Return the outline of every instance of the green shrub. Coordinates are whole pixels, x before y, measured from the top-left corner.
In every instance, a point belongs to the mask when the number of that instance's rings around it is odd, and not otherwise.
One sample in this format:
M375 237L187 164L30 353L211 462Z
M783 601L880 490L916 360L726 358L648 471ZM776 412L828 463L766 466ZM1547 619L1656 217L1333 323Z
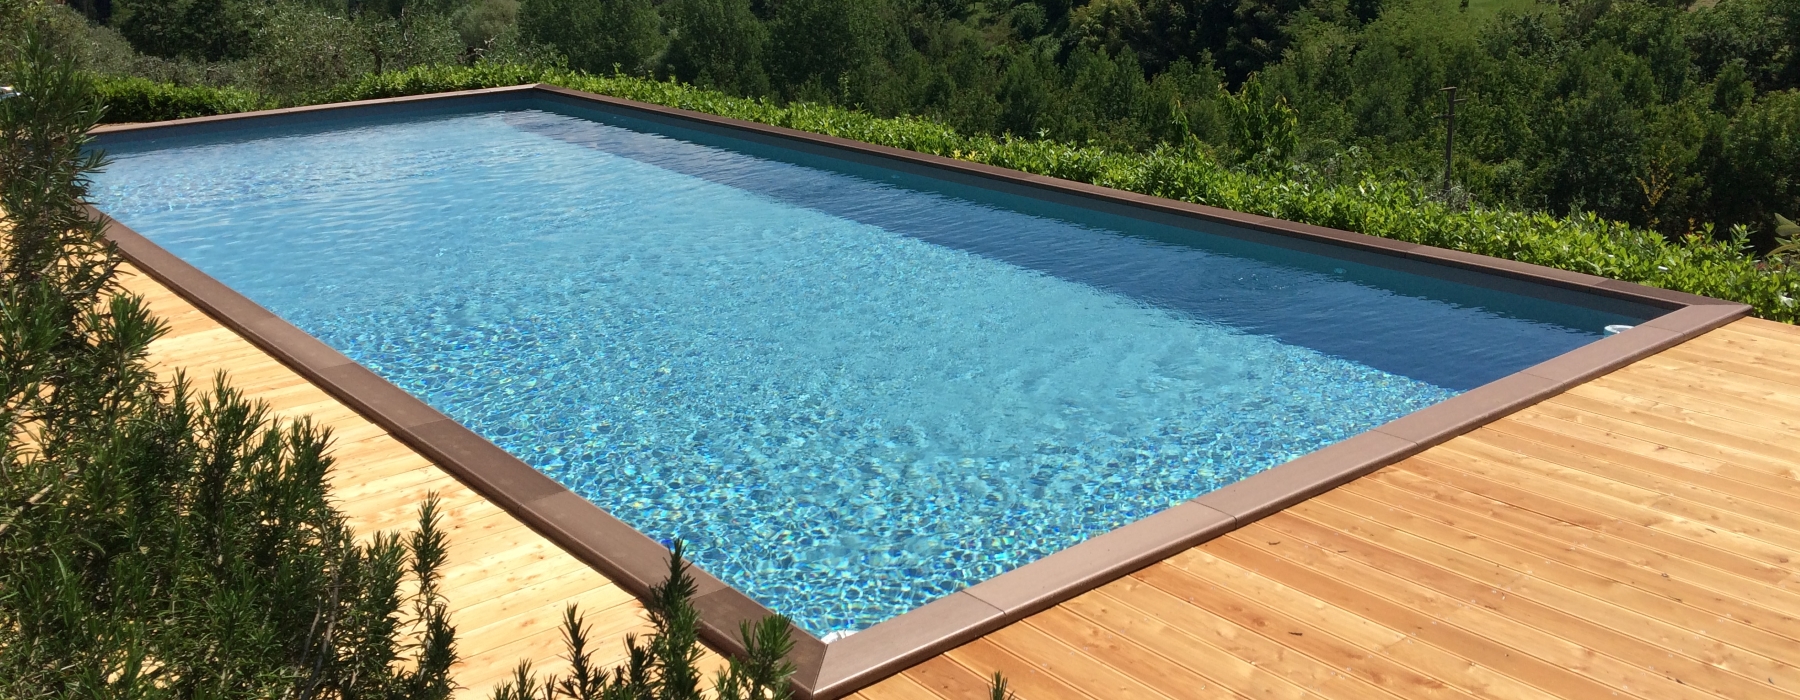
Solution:
M1505 209L1452 207L1409 183L1373 176L1345 184L1317 184L1282 172L1250 173L1228 167L1199 150L1166 148L1147 153L1120 152L1047 140L967 135L939 122L916 117L886 118L855 110L807 102L782 105L674 83L623 76L598 76L555 67L485 64L467 67L435 66L365 76L322 95L326 101L360 100L534 83L552 84L596 93L862 141L1245 212L1596 275L1750 304L1762 318L1794 323L1800 319L1800 267L1760 259L1749 251L1749 231L1738 227L1719 240L1709 229L1677 241L1588 214L1567 217Z
M569 669L567 675L538 678L529 661L521 661L510 680L495 689L492 700L700 700L708 695L701 690L699 613L691 602L696 588L683 557L683 544L677 539L670 550L667 578L653 588L644 603L653 629L645 638L626 635L627 661L610 671L595 665L586 623L573 603L566 608L562 633ZM727 658L727 667L716 672L711 696L720 700L789 700L792 696L788 681L797 669L786 657L793 647L788 619L772 614L754 623L746 621L739 625L744 654Z
M235 89L194 86L180 86L137 78L108 76L96 78L95 85L106 107L104 123L147 122L225 114L262 109L271 103L255 93Z
M210 396L195 396L183 378L159 382L147 359L149 344L167 330L138 297L122 292L114 279L121 261L99 222L86 214L87 187L103 159L85 148L102 107L89 80L34 33L0 75L20 92L0 101L0 697L123 699L279 697L442 700L450 694L449 668L455 663L454 632L438 587L446 547L434 497L421 508L419 530L406 537L382 533L361 544L327 498L329 432L304 420L282 424L219 380Z

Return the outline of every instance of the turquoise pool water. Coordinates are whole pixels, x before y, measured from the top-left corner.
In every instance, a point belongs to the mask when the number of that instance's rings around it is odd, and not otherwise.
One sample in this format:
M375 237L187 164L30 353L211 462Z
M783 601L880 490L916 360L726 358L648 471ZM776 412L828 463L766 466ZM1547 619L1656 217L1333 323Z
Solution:
M1598 338L1603 325L1638 319L1118 217L629 119L542 109L462 114L118 146L94 193L102 209L657 539L684 538L697 564L817 634L855 630Z

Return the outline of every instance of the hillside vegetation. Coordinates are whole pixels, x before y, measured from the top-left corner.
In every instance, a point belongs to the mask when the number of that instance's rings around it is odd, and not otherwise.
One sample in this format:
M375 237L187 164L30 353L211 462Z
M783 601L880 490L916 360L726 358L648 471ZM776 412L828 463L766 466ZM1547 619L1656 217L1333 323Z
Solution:
M59 15L65 41L103 81L113 121L161 119L285 105L540 81L1236 209L1748 302L1767 319L1799 319L1800 273L1781 250L1776 216L1800 210L1800 0L1723 0L1705 7L1627 0L1543 4L1444 0L1044 0L392 0L348 3L323 0L115 0ZM1445 85L1462 88L1454 187L1441 186Z

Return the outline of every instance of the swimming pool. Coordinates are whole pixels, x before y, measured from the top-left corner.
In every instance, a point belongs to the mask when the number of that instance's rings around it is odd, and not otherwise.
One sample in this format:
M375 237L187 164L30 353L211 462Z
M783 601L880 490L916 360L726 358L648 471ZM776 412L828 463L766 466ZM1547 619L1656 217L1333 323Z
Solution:
M1637 324L1656 310L1565 294L1518 292L1348 253L1334 255L1218 226L1140 216L609 112L543 103L118 143L94 194L103 210L653 537L688 540L695 563L817 635L862 629L965 587L1601 338L1604 326Z

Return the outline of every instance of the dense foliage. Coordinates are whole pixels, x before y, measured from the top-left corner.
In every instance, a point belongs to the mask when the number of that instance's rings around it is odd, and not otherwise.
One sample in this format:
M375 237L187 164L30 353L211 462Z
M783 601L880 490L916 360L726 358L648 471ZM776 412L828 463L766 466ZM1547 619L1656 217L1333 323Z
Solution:
M189 84L237 86L293 102L363 73L486 60L537 63L558 58L568 67L594 74L670 78L744 97L829 103L887 116L922 115L970 134L1032 136L1117 150L1149 151L1164 146L1195 148L1236 167L1291 170L1302 179L1348 185L1372 175L1433 188L1442 169L1444 86L1460 87L1458 179L1447 200L1567 215L1589 212L1677 238L1694 233L1728 240L1740 224L1761 251L1773 247L1773 216L1800 207L1800 0L1554 0L1100 0L115 0L90 45L128 44L161 64L111 57L108 70Z
M303 420L281 425L218 379L210 395L197 396L182 377L159 382L146 361L149 344L166 330L137 297L121 292L116 282L120 259L84 206L88 178L103 162L83 149L103 106L88 79L38 41L6 39L12 61L0 74L19 94L0 100L0 438L0 697L153 697L445 698L449 695L454 633L436 587L446 548L431 501L421 511L419 529L406 537L384 533L360 544L326 499L327 432ZM17 20L16 7L0 6L0 18Z
M867 140L1239 209L1747 301L1768 318L1794 319L1791 254L1760 260L1740 250L1782 251L1774 217L1800 208L1800 0L1725 0L1686 8L1677 0L1465 0L1456 8L1442 0L319 0L120 0L80 4L98 24L66 10L49 13L73 55L98 74L117 120L159 119L268 106L538 80L829 133L862 129ZM1461 87L1455 188L1441 191L1444 85ZM154 20L156 39L133 28Z
M275 104L254 93L235 89L177 85L157 82L135 77L100 76L95 81L95 88L105 107L105 120L112 123L156 121L250 111Z

